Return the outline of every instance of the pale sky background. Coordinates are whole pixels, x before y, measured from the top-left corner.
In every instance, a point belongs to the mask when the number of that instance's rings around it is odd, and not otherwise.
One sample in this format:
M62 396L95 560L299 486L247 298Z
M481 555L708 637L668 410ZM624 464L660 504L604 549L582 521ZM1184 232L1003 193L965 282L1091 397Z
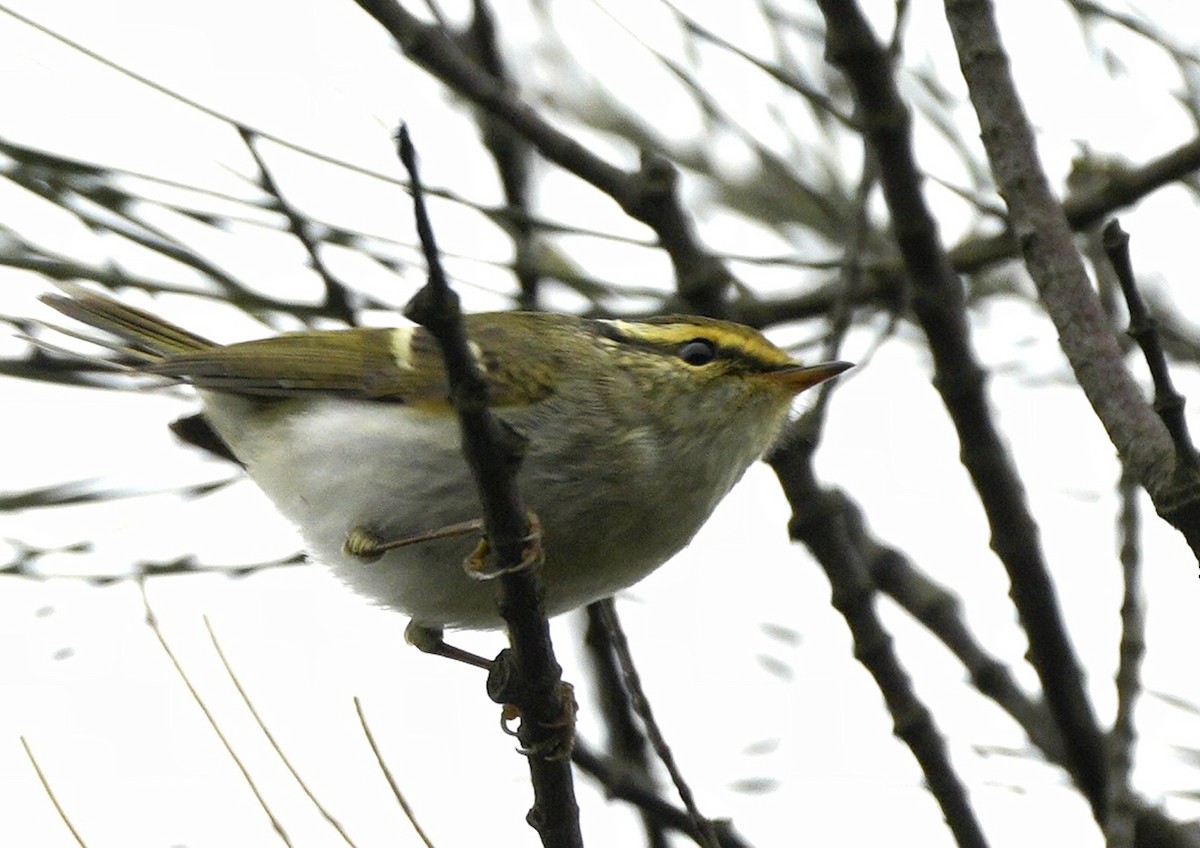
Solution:
M24 736L89 847L277 845L269 824L145 624L136 584L90 585L74 575L127 573L131 562L195 553L206 564L252 563L290 554L299 542L253 485L244 481L192 500L152 494L111 504L0 515L0 537L46 547L93 539L93 553L45 557L46 581L0 578L0 845L72 846L17 740ZM876 687L857 663L819 567L785 536L787 509L769 469L754 466L688 550L619 600L653 706L706 815L731 818L752 845L909 843L952 845L909 752L894 739ZM241 682L311 788L361 845L417 845L371 758L351 703L358 696L392 769L436 846L530 844L528 775L475 671L421 655L403 644L404 617L368 607L315 565L268 570L240 580L211 575L150 579L147 594L172 646L297 846L341 845L266 746L220 667L201 620L207 615ZM199 5L25 0L7 6L204 105L379 174L400 177L390 138L399 117L413 128L426 181L481 202L497 202L496 180L458 103L396 55L388 37L349 1L221 0ZM863 505L873 530L963 597L968 622L1030 689L1037 685L1005 595L1007 587L913 330L905 328L837 391L817 466L825 481L845 488ZM988 301L974 314L975 346L995 375L990 390L1029 493L1101 720L1111 721L1120 596L1113 450L1079 393L1069 387L1050 323L1024 301ZM0 134L11 141L252 198L252 163L230 127L123 77L0 12ZM1134 73L1114 82L1103 75L1062 4L1021 0L1000 5L1019 80L1051 173L1060 181L1081 142L1140 163L1190 138L1196 131L1171 100L1173 69L1136 40L1106 32ZM177 446L165 424L196 406L183 389L140 395L59 390L0 380L0 491L92 478L146 491L229 476L230 468ZM903 614L880 602L919 693L931 707L993 844L1102 844L1086 805L1056 769L1023 752L1020 730L966 684L962 668ZM1197 566L1177 533L1158 522L1146 500L1143 538L1149 617L1146 688L1200 704L1194 654ZM694 134L696 117L647 55L589 1L554 4L568 49L619 97L650 105L665 136ZM413 244L408 199L395 185L263 146L287 197L312 215ZM1195 239L1179 238L1179 221L1196 221L1195 200L1169 188L1122 216L1141 272L1197 317ZM1138 789L1182 819L1200 814L1196 803L1170 794L1195 790L1198 772L1175 756L1173 746L1200 747L1198 717L1147 695L1139 712ZM266 291L321 293L294 240L246 225L216 235L165 218L162 223ZM30 240L102 264L120 248L0 180L0 210ZM579 239L572 256L599 275L660 287L669 283L666 261L656 252ZM569 178L542 184L546 215L645 238L645 233ZM510 243L467 210L434 202L439 241L448 253L504 261ZM905 53L961 89L939 3L915 3ZM642 844L636 817L579 778L585 838L592 845ZM152 308L200 333L229 341L267 332L244 316L182 298L159 298ZM548 91L555 58L539 52L524 5L499 0L504 32L525 60L517 68L529 91ZM506 272L476 260L449 262L470 309L498 308L514 287ZM679 54L679 39L658 4L605 2L604 7L661 51ZM723 215L701 219L701 236L723 250L781 252L787 245ZM358 258L331 251L334 269L361 288L401 304L423 280L415 273L401 285ZM758 19L694 2L688 10L748 50L769 51ZM34 275L0 270L0 313L50 317L34 300L48 286ZM1187 47L1200 50L1200 9L1162 0L1139 6ZM553 622L566 678L582 680L574 617ZM920 136L923 163L941 177L963 181L934 138ZM963 233L963 205L931 187L950 242ZM461 634L456 641L487 655L503 646L499 634ZM200 281L119 253L128 266L195 285ZM1195 408L1200 374L1181 366L1173 374ZM599 742L594 704L582 703L580 736ZM852 333L844 357L862 356L877 328ZM632 164L629 150L585 136L616 162ZM767 136L771 126L748 104L738 117ZM760 84L742 67L723 76L731 86ZM583 78L564 93L585 103L592 94ZM891 3L866 3L886 27ZM0 338L6 354L23 343Z

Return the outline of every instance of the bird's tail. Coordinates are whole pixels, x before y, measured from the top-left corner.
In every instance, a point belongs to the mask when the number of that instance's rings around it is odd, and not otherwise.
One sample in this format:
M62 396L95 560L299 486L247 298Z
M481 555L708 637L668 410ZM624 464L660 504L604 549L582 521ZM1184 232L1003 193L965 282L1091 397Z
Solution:
M119 346L93 339L87 339L131 356L144 362L151 362L176 355L206 350L216 346L214 342L183 329L153 314L125 304L115 299L79 285L61 284L62 294L45 294L40 299L46 304L67 316L117 337L129 347Z

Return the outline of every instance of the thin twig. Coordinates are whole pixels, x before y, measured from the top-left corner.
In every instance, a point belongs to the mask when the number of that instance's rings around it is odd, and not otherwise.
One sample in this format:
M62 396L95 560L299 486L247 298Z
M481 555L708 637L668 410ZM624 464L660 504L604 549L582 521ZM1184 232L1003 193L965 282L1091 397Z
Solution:
M1140 670L1145 651L1145 618L1141 595L1140 520L1138 502L1141 487L1128 475L1123 475L1120 482L1121 512L1120 516L1121 558L1124 595L1121 611L1121 634L1118 669L1116 676L1117 712L1108 737L1109 793L1107 813L1104 824L1107 848L1133 848L1135 841L1138 807L1131 783L1131 775L1137 736L1134 722L1136 705L1142 690Z
M659 156L644 155L639 170L628 172L599 157L582 144L554 126L462 52L447 32L414 16L395 0L354 0L394 37L402 52L463 97L494 114L533 145L543 157L583 179L614 199L626 213L651 227L672 262L678 291L697 310L709 314L721 313L728 288L734 278L727 266L701 244L677 191L678 174L671 164Z
M227 194L205 187L172 180L148 173L93 163L83 159L60 155L14 143L0 136L0 152L17 161L17 167L0 169L7 176L20 169L65 176L71 180L69 189L101 205L104 197L112 198L114 202L149 204L207 222L218 220L280 230L274 223L245 215L217 215L130 192L125 181L113 182L111 178L127 178L210 197L216 200L266 213L273 211L259 201ZM529 211L502 204L493 205L471 200L447 188L427 185L423 187L426 194L479 213L500 227L519 225L552 234L580 235L625 244L652 247L654 242L635 235L609 232L581 225L573 225L539 216ZM346 244L356 239L408 248L413 244L384 234L347 230L325 219L309 218L310 222L328 232L327 243ZM408 182L395 176L368 172L369 177L408 190ZM211 116L236 128L240 125L230 117L217 113ZM108 182L95 182L98 176L110 177ZM149 226L141 219L133 219L141 227ZM246 126L261 138L269 137ZM443 251L443 255L458 256L462 255Z
M642 721L655 752L666 768L679 795L694 823L700 844L706 848L720 848L720 843L711 821L700 813L691 789L682 774L654 716L632 657L630 646L618 619L613 600L609 598L599 602L601 617L608 632L616 656L620 665L626 689L635 712Z
M851 328L854 311L854 300L862 279L862 255L870 229L868 202L871 193L879 178L878 162L868 145L864 145L859 180L855 195L855 211L846 234L840 266L839 286L843 295L832 305L829 315L829 330L820 360L837 361L846 335ZM814 441L819 439L825 416L835 390L843 381L830 381L819 386L816 400L803 417L810 419L803 425L810 428ZM899 315L899 309L892 314Z
M1184 413L1185 399L1174 387L1155 321L1149 312L1140 294L1133 271L1129 247L1129 236L1115 219L1105 225L1103 232L1103 247L1116 274L1129 312L1128 334L1137 342L1149 367L1155 391L1153 406L1166 427L1175 446L1177 462L1176 473L1196 474L1200 466Z
M698 843L702 837L688 811L677 807L668 802L644 782L639 775L630 773L620 762L601 757L581 741L577 741L572 753L573 762L584 772L600 783L608 795L629 802L662 826L685 834ZM750 848L749 843L735 833L729 820L709 821L717 835L720 848Z
M86 848L86 844L69 819L65 811L58 800L31 749L26 737L22 735L20 741L31 764L43 788L62 821L81 848Z
M285 766L292 775L302 790L326 820L339 834L347 844L353 847L354 843L341 825L316 797L285 754L253 704L232 668L217 638L207 615L203 615L202 619L216 653L243 702L269 742Z
M52 554L91 552L90 543L84 542L48 548L28 545L14 539L5 539L7 543L18 548L18 554L12 562L0 566L0 574L15 576L36 581L57 580L75 580L94 585L109 585L131 580L175 574L189 574L208 573L237 578L274 568L308 565L309 561L304 553L298 553L277 560L229 566L206 564L189 555L166 561L146 561L135 563L133 571L121 574L47 573L36 568L36 560Z
M647 754L647 740L642 728L638 726L623 680L611 637L606 627L603 606L612 602L608 600L590 603L586 608L587 623L584 638L584 647L595 682L596 695L600 703L599 714L608 735L608 748L613 759L621 764L623 769L634 772L651 794L654 790L654 783ZM662 823L648 811L642 810L642 820L647 839L647 848L668 848Z
M187 689L223 745L270 821L273 828L284 843L291 848L292 844L281 823L272 812L245 765L236 753L208 707L201 697L166 640L150 605L146 591L145 580L138 578L138 584L142 599L146 622Z
M65 257L40 255L31 251L20 255L7 253L0 255L0 266L32 271L54 281L87 280L99 283L110 289L133 288L160 294L178 294L219 300L247 310L281 310L300 317L320 316L327 314L322 306L298 304L245 290L218 295L207 293L185 285L178 285L157 278L135 274L125 269L111 266L91 266Z
M385 761L366 720L359 698L355 695L353 702L364 734L380 768L404 814L418 836L427 848L434 848L433 844L416 819L415 814Z
M828 94L810 85L792 71L758 58L694 19L669 0L663 0L663 4L674 14L679 24L692 34L736 56L802 97L818 115L831 118L842 126L852 129L860 128L854 118L843 113Z
M141 488L104 488L102 481L94 478L66 482L22 491L0 494L0 512L58 507L77 504L101 502L158 495L171 495L187 500L207 495L231 485L237 478L229 478L203 483Z
M265 130L237 120L216 109L184 95L150 78L129 69L76 41L5 5L0 4L0 12L8 15L35 30L61 43L112 70L171 99L219 121L250 130L260 137L319 161L366 176L402 185L402 181L391 175L328 155Z
M1122 12L1108 8L1090 0L1068 0L1069 4L1084 21L1092 18L1110 21L1120 27L1139 36L1168 53L1179 63L1200 64L1200 53L1177 44L1163 32L1139 16Z
M258 149L257 142L258 134L239 124L236 129L259 170L261 187L274 198L277 209L287 218L289 231L300 241L309 257L312 268L322 280L325 290L325 307L347 324L352 326L356 323L354 311L350 304L346 286L334 276L320 255L320 245L312 234L310 222L287 201Z
M506 205L514 214L505 221L497 221L513 242L516 261L512 264L519 286L519 307L532 311L538 307L541 276L536 260L539 250L538 231L531 223L531 180L534 151L529 143L502 120L486 110L474 109L472 115L479 126L482 142L492 159L503 188ZM501 50L494 15L486 0L473 0L471 21L466 30L455 39L466 54L497 81L506 86L516 87ZM446 30L446 24L440 15L435 15L439 25Z
M753 156L758 173L753 181L733 181L723 178L720 167L700 145L689 144L681 148L671 148L660 141L653 130L644 132L639 129L637 116L629 115L622 127L623 134L641 149L655 150L682 166L710 177L720 201L762 221L792 220L835 241L842 233L847 210L840 191L829 185L817 185L802 179L794 157L782 154L745 125L744 121L724 107L718 97L688 68L657 50L598 0L592 0L602 12L662 65L688 92L705 117L712 148L719 146L711 137L714 131L735 136ZM663 3L674 12L689 35L703 36L712 42L716 34L694 30L689 19L669 3ZM739 53L729 44L720 45L751 61L748 54ZM802 155L813 156L811 148L803 151ZM620 105L613 101L611 108L616 109Z
M46 168L12 168L4 175L15 183L36 194L77 217L82 224L96 232L110 232L195 270L216 284L223 292L232 297L246 290L245 285L209 259L182 245L160 228L151 225L134 214L128 207L133 206L131 196L114 190L108 184L100 191L89 191L71 181L64 185L57 180L50 182L46 180ZM80 196L108 210L109 216L98 214L78 202ZM76 176L68 173L67 178ZM61 177L61 171L54 176Z

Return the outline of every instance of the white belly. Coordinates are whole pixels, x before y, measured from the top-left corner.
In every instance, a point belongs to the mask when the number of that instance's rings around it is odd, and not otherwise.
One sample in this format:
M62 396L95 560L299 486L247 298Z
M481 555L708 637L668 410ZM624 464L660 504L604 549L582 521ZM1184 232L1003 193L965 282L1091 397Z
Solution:
M379 604L405 612L422 625L491 629L502 625L493 604L491 585L468 577L461 564L479 539L475 536L412 545L368 563L344 553L343 545L350 530L360 525L385 540L400 538L480 517L477 497L460 450L458 425L453 416L391 404L341 399L306 399L304 409L291 400L247 414L256 402L203 391L207 416L278 509L299 527L314 558L327 565L354 590ZM554 615L611 594L636 582L685 545L743 469L738 469L717 493L711 485L680 486L676 475L644 467L662 461L649 436L623 447L621 464L612 463L585 480L570 476L565 454L588 447L573 444L556 455L533 445L521 469L521 491L542 521L546 554L543 576L547 614ZM669 493L646 491L637 481L671 487ZM660 507L653 514L645 511L650 503Z

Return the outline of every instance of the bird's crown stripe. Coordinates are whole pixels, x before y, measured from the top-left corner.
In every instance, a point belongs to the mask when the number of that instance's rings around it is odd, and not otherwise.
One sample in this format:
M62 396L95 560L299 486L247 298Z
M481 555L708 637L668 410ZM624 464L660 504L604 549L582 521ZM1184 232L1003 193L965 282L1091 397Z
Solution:
M795 365L795 361L781 350L757 335L749 335L721 324L695 323L686 321L654 323L617 320L602 320L596 322L599 334L619 343L629 344L673 354L678 346L697 338L709 339L729 358L738 358L761 367L777 368Z

